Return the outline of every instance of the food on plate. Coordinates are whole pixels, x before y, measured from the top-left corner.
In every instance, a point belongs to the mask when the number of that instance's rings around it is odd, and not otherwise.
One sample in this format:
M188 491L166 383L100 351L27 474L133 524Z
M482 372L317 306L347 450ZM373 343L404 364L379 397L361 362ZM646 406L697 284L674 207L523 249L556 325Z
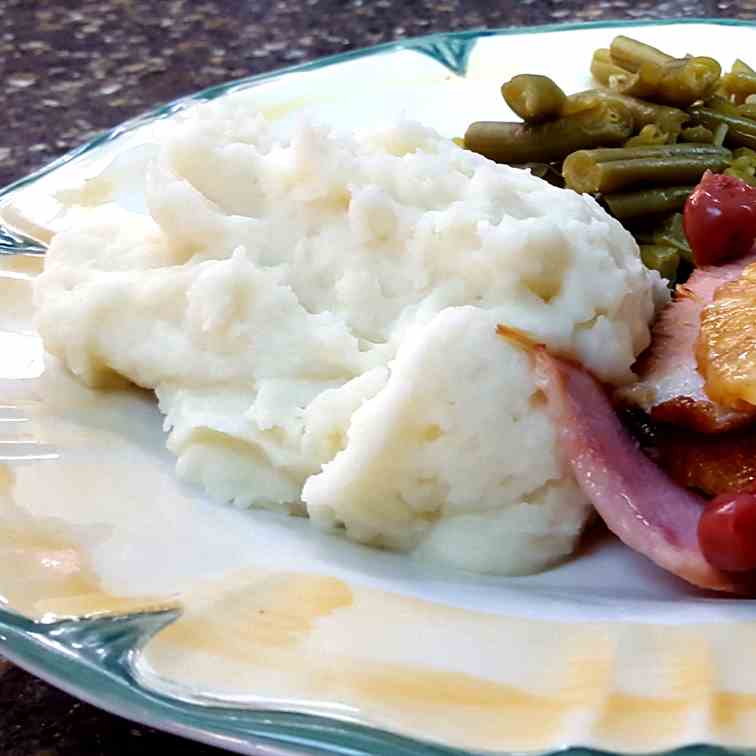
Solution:
M564 93L552 80L545 76L533 75L526 75L514 76L510 81L505 83L501 89L503 97L511 109L526 122L535 123L560 116L566 97Z
M756 540L754 536L756 529L756 495L749 493L721 494L708 503L700 519L698 532L701 549L709 563L731 573L747 572L756 569Z
M685 208L684 226L699 231L690 241L697 258L722 263L696 269L685 285L678 285L673 301L665 308L653 328L652 345L635 365L640 381L615 393L619 400L640 406L658 425L644 429L643 445L652 458L695 500L700 493L713 498L707 503L699 499L697 535L701 555L710 566L730 576L743 575L733 590L752 592L756 586L756 423L753 386L756 336L755 280L756 256L752 235L748 245L738 241L750 233L751 216L743 209L750 202L756 211L756 196L742 181L729 177L706 175ZM741 257L724 263L732 254L722 242L721 229L729 229ZM715 232L706 236L697 215L712 212ZM703 585L697 578L678 572L691 582Z
M642 454L595 382L583 369L533 346L551 417L559 431L560 448L581 488L611 530L635 550L695 585L727 591L752 590L756 582L730 574L756 569L756 468L751 460L756 443L756 193L756 108L753 70L738 60L724 77L718 61L704 57L675 58L639 41L618 35L608 48L595 51L590 69L602 88L568 95L546 77L521 74L501 86L505 101L525 123L473 122L466 132L464 146L503 163L524 163L518 150L524 134L539 134L546 146L526 159L545 163L551 174L561 174L565 187L594 196L635 235L643 262L678 286L652 328L652 343L632 368L638 379L611 392L616 405L642 411L654 436ZM579 116L598 134L602 120L608 129L633 127L622 142L616 132L602 142L576 150L569 138L558 142L551 134Z
M562 176L564 185L576 191L593 194L613 215L624 223L643 247L643 261L673 283L685 280L692 266L714 262L680 254L676 246L646 240L666 227L683 208L700 178L708 171L729 175L756 185L756 107L753 69L739 59L724 76L719 62L704 56L675 57L642 42L619 34L608 47L594 51L590 70L601 88L565 95L557 84L544 75L520 74L502 85L502 95L513 112L522 117L524 123L494 122L472 122L465 133L464 146L499 162L512 164L539 163L538 175ZM727 254L734 258L745 252L733 246Z
M696 353L703 310L713 299L718 289L726 282L737 280L745 268L756 261L756 252L729 264L696 269L685 284L678 285L673 300L663 310L653 326L651 346L643 353L634 367L638 381L620 389L616 395L622 401L638 407L650 415L653 420L672 424L705 433L720 433L753 423L756 418L756 406L743 404L737 408L726 406L713 400L704 388L704 378L699 370Z
M200 484L217 500L308 515L317 526L344 531L353 540L483 572L510 574L536 571L571 554L593 508L562 461L555 426L543 402L528 352L518 340L498 337L497 325L507 325L565 358L576 360L611 387L632 380L631 364L649 342L649 324L669 293L659 274L644 268L632 237L590 197L554 187L524 171L493 163L410 121L369 132L345 134L305 121L270 123L245 103L220 100L182 114L148 170L145 216L105 205L54 238L35 286L36 322L47 349L90 386L106 386L123 379L156 391L181 479Z
M748 148L739 148L733 151L733 158L728 169L724 172L727 175L733 176L740 179L751 186L756 186L756 152ZM752 104L748 106L754 108L753 117L756 118L756 105Z
M737 104L741 105L745 103L747 97L756 93L756 71L742 60L736 59L733 65L730 73L726 74L722 77L721 85L725 94L730 95Z
M148 167L144 214L102 205L54 237L35 287L37 326L47 349L84 382L105 387L126 380L156 392L180 478L199 484L216 500L308 515L314 524L363 543L478 572L515 575L539 571L571 554L594 511L627 546L696 587L735 593L756 589L756 188L753 71L739 60L724 78L718 62L706 57L675 58L622 35L593 55L592 72L605 87L567 96L550 78L523 73L502 85L502 95L523 123L473 122L461 146L414 122L401 122L373 131L343 133L304 119L269 122L246 101L209 103L183 113Z
M650 183L677 185L695 183L708 170L724 170L729 165L730 151L714 145L694 144L677 144L660 146L620 148L606 148L573 152L565 159L562 170L567 187L582 192L606 194Z
M719 81L721 68L713 58L688 56L677 59L649 45L622 35L613 38L610 48L597 50L594 54L592 72L596 78L611 89L622 94L646 97L664 104L679 107L686 107L710 94Z
M645 134L663 134L667 137L681 133L683 124L689 120L688 114L682 109L670 107L604 89L592 89L569 95L566 99L563 106L563 113L571 114L595 108L599 102L609 102L620 103L629 111L633 118L634 127L640 130L639 135L646 128ZM653 127L653 132L648 131L649 127Z
M704 379L706 393L714 400L728 407L753 406L756 402L756 331L754 327L756 316L756 267L749 265L744 269L739 278L723 285L714 294L713 301L703 309L696 353L699 370Z
M530 162L551 162L561 160L572 152L604 145L620 145L632 134L633 122L631 113L622 103L610 101L599 101L595 108L564 116L554 120L532 123L475 122L468 127L464 139L465 148L501 163L518 164Z
M745 492L756 491L756 435L752 427L745 426L738 430L714 433L697 430L692 432L682 424L676 424L672 422L655 426L653 441L650 448L651 455L668 474L679 483L708 497L735 491Z
M623 221L630 221L645 217L673 212L683 207L686 200L694 188L693 186L647 189L629 192L624 192L608 195L603 199L606 205L614 216Z
M665 569L699 587L728 591L739 590L739 579L722 571L708 560L700 547L698 534L703 504L700 497L675 483L641 451L621 424L603 389L593 377L581 367L553 357L540 347L535 355L538 384L546 395L548 411L558 431L562 450L580 486L607 525L624 543Z
M730 258L740 258L750 251L756 238L756 189L733 176L707 173L686 202L687 207L684 217L685 233L690 243L696 265L717 264Z

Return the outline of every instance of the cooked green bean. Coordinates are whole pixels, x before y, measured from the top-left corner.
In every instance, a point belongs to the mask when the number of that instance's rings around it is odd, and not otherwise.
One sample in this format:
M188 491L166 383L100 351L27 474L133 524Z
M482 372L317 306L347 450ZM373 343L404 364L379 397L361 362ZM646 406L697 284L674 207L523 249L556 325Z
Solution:
M737 58L735 61L730 71L737 74L742 73L747 74L756 75L756 70L755 70L741 59Z
M574 94L567 97L562 109L562 115L570 115L596 106L599 101L610 101L619 102L625 106L633 116L636 128L640 128L649 125L655 125L662 131L673 135L679 133L683 124L688 118L687 113L680 109L648 102L641 99L604 90L593 89Z
M752 186L756 186L756 173L754 164L749 161L738 160L740 161L734 161L733 165L724 171L725 174L735 177Z
M734 96L737 103L741 104L747 96L756 94L756 73L736 73L733 72L725 74L722 78L721 83L722 90L728 95Z
M559 185L559 175L568 188L595 195L616 218L625 222L635 235L645 228L640 241L647 266L660 270L669 280L691 268L693 258L682 225L681 208L705 171L728 172L756 185L756 71L739 59L723 78L720 64L711 57L687 55L679 58L630 37L617 35L609 47L593 51L590 72L605 87L567 95L547 76L526 74L516 76L502 85L502 95L511 109L523 119L523 123L473 122L466 132L463 146L496 161L529 169L534 174ZM754 148L733 154L729 148Z
M681 212L676 212L666 216L652 216L629 221L625 221L639 246L648 245L655 245L672 248L678 252L680 263L686 267L693 266L693 255L683 225L683 216Z
M638 98L658 99L658 90L663 74L663 69L659 66L648 63L642 65L637 72L629 73L623 77L611 77L608 86L615 93Z
M732 66L730 73L723 76L720 82L719 92L728 100L733 99L737 105L742 105L746 100L749 95L756 93L756 71L750 66L740 59L736 59Z
M527 123L537 123L558 117L566 98L565 94L554 81L545 76L529 74L523 74L514 77L501 86L502 96L510 108Z
M624 148L609 147L587 150L593 160L600 162L664 156L711 156L730 155L730 151L724 148L706 144L671 144L669 145L653 145Z
M728 125L724 123L720 123L716 128L713 133L712 144L715 146L722 146L724 143L729 129Z
M698 126L689 127L682 130L679 137L681 142L711 144L714 136L713 132L709 129L700 125Z
M572 152L605 144L621 144L631 135L633 127L633 117L622 104L607 102L592 110L538 124L491 122L475 122L469 126L465 135L465 147L498 162L504 163L553 162L559 161Z
M643 64L651 64L661 66L675 59L658 49L634 39L623 35L618 35L612 41L609 52L614 63L629 71L637 72Z
M714 58L699 56L669 63L663 67L663 74L659 84L657 95L662 102L679 107L686 107L708 96L718 84L721 74L721 66Z
M734 104L727 98L722 95L717 93L710 96L705 100L704 107L705 107L714 111L731 115L739 115L736 104Z
M614 216L620 220L625 220L642 216L673 212L682 209L687 198L695 187L691 186L673 187L649 189L640 191L614 194L604 196L603 199Z
M658 271L662 277L673 283L676 279L678 267L680 262L680 255L678 251L672 247L663 245L640 245L641 260L647 268Z
M647 145L632 147L600 147L590 150L580 150L571 154L565 159L563 169L566 164L569 172L573 167L576 172L587 170L595 163L609 163L615 161L622 161L667 158L699 158L703 160L716 160L720 158L726 159L730 157L730 151L723 147L716 147L711 144L664 144L662 145Z
M624 147L649 146L666 145L670 140L670 135L663 131L654 124L648 124L641 129L639 133L626 141Z
M748 148L739 148L733 152L733 157L728 168L725 173L736 177L751 185L756 185L756 151Z
M739 159L745 157L756 160L756 150L746 147L742 147L735 149L732 153L732 159Z
M597 50L593 53L590 69L594 78L603 85L608 86L612 80L620 79L625 80L633 74L615 63L612 59L609 49L602 48Z
M683 217L681 213L677 212L668 217L653 230L653 243L675 248L683 259L690 263L693 263L693 256L683 225Z
M686 144L629 148L583 150L572 153L565 159L562 170L567 187L580 192L609 193L644 184L660 185L675 185L697 181L707 169L718 171L728 166L731 154L728 150L707 145L690 145Z
M711 94L719 81L722 67L714 59L706 57L692 57L679 60L673 60L662 65L644 63L636 73L634 79L628 79L624 82L617 80L608 85L620 93L649 98L657 102L681 108L687 107L697 101L702 100Z
M722 123L726 124L729 128L726 136L725 143L731 146L742 146L756 148L756 121L742 116L732 115L704 107L694 107L689 110L691 119L695 124L702 125L714 131Z

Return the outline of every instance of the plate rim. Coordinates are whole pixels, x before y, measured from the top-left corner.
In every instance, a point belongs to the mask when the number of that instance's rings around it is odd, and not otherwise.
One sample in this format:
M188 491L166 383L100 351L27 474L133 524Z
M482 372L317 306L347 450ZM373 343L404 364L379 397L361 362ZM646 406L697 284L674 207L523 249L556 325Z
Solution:
M156 615L121 615L46 623L27 619L0 606L0 653L12 663L61 690L111 713L153 728L230 751L255 756L303 756L308 753L401 756L475 756L470 752L404 736L373 727L321 716L256 708L234 709L193 704L145 689L129 671L130 659L147 640L177 615L152 623L133 636L134 645L118 658L114 669L109 670L76 652L74 646L57 639L68 628L84 629L94 639L99 631L108 637L116 622L134 623ZM194 103L210 100L240 88L247 88L291 74L312 71L348 61L399 50L411 50L430 55L453 70L453 65L428 50L436 43L462 42L462 66L469 51L463 46L480 38L588 30L687 25L710 25L756 29L756 20L701 17L686 18L597 20L439 32L362 47L216 84L168 101L102 132L29 174L19 178L0 189L0 205L13 194L67 164L134 129L173 114ZM0 254L44 254L45 245L0 225ZM748 753L752 750L701 743L655 752L667 756L716 756ZM601 751L575 744L548 751L544 756L601 756ZM224 713L234 712L247 731L221 728ZM187 721L201 713L217 721L204 726ZM98 688L80 683L82 677L96 681ZM51 671L52 663L63 668Z
M644 27L660 27L678 25L710 25L746 28L756 26L756 20L702 17L685 18L600 20L543 24L531 26L511 26L491 28L476 28L447 32L439 32L366 46L263 72L215 84L171 100L124 121L111 128L100 131L97 135L27 175L23 176L0 188L0 204L11 194L88 152L138 127L174 114L189 104L211 100L237 88L251 86L291 74L306 72L357 59L404 49L420 51L435 42L466 42L480 38L576 31L607 28Z

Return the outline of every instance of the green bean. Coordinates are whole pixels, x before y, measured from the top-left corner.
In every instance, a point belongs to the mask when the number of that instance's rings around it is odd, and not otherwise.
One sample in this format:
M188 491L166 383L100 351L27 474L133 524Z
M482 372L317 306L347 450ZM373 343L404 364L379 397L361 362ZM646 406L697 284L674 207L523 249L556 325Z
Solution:
M640 191L607 195L602 198L613 215L621 221L633 218L676 211L682 209L687 198L695 187L691 186L673 187L649 189Z
M658 92L663 73L663 69L659 66L647 62L636 72L629 73L623 77L613 77L609 82L609 88L615 93L638 98L658 99Z
M649 63L654 65L661 66L673 60L673 57L649 45L623 35L618 35L612 41L610 48L611 59L616 64L629 71L637 72L643 64Z
M705 99L704 107L717 112L735 116L739 115L736 105L731 102L728 98L720 94L714 94Z
M692 253L683 226L683 217L681 212L675 212L660 219L653 217L650 226L648 220L633 224L633 234L639 245L646 244L667 246L674 247L681 255L683 259L692 259Z
M721 74L721 65L711 57L698 56L670 63L663 67L663 73L658 90L658 96L662 102L680 107L686 107L708 96L718 84Z
M754 120L756 120L756 102L747 102L737 106L736 105L735 112L736 115Z
M740 59L739 58L735 60L731 69L731 72L735 74L745 74L756 75L756 71L750 66Z
M662 277L666 279L671 283L675 281L680 260L680 255L678 251L672 247L661 245L640 245L641 260L647 268L658 271Z
M565 159L562 170L568 186L579 191L595 192L600 191L615 191L604 186L605 176L616 176L627 169L628 177L638 169L651 163L670 160L675 164L685 164L692 160L698 164L710 165L726 163L731 155L729 150L708 144L668 144L666 145L650 145L643 147L609 147L590 150L580 150L571 154ZM621 163L619 169L608 169L607 165L614 162Z
M689 111L691 119L695 124L704 126L714 131L720 124L724 123L729 127L725 142L731 146L742 146L756 148L756 121L740 116L724 113L705 107L693 107Z
M663 104L683 108L687 107L697 101L704 99L712 93L720 79L721 67L716 60L706 57L692 57L679 60L673 60L661 65L650 63L644 63L635 74L635 79L628 79L624 82L610 82L610 87L621 93L650 98Z
M597 50L593 53L590 69L593 76L598 82L609 87L611 80L621 79L625 80L633 74L614 62L608 49L602 48Z
M683 123L688 119L688 115L681 109L655 104L633 97L603 90L593 89L574 94L567 97L562 109L562 115L570 115L596 106L598 102L603 101L621 102L633 115L636 128L640 128L647 125L656 125L660 130L670 134L676 134L680 132Z
M592 159L599 162L605 162L652 157L669 156L711 156L730 155L730 151L724 148L706 144L671 144L669 145L651 145L628 148L605 147L588 150Z
M724 123L720 123L713 132L712 143L715 146L721 147L724 143L729 129L728 125Z
M739 148L733 152L733 156L729 168L724 171L726 174L734 176L751 185L756 185L756 151L748 148Z
M565 159L562 170L567 187L580 192L612 193L631 187L645 184L658 185L675 185L697 181L707 169L720 171L727 167L731 155L729 151L721 148L713 148L707 145L668 145L633 148L582 150L571 154Z
M735 73L731 72L726 74L722 77L721 84L722 89L726 94L734 97L737 104L741 104L750 95L756 94L756 73Z
M734 99L736 104L742 104L749 95L756 93L756 71L746 63L740 59L736 59L732 66L730 73L723 76L720 83L720 93L726 97Z
M624 147L649 146L666 145L670 140L670 135L660 129L654 124L648 124L641 129L639 133L626 141Z
M739 147L732 152L732 159L739 159L745 157L756 160L756 150L746 147Z
M504 163L553 162L559 161L572 152L605 144L621 144L631 135L633 126L632 116L625 107L617 103L602 103L600 107L574 115L538 124L491 122L475 122L469 126L465 135L465 147L498 162Z
M756 173L754 169L754 164L749 161L744 161L736 161L729 168L724 171L725 174L735 177L752 186L756 186Z
M545 76L529 74L523 74L514 77L501 86L502 96L510 108L527 123L537 123L558 117L566 97L564 93L554 81Z
M713 132L708 128L699 125L683 129L680 134L680 139L682 142L711 144L714 136Z
M690 263L694 262L693 261L692 251L683 227L683 218L682 214L678 212L671 215L655 228L653 232L653 243L675 248L683 259Z

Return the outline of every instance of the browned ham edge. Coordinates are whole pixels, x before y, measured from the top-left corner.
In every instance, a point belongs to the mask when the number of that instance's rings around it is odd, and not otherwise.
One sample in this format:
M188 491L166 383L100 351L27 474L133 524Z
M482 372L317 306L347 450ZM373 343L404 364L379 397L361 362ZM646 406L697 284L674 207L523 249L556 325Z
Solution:
M650 559L660 567L701 588L737 593L750 592L738 583L742 578L724 573L712 567L705 559L699 547L697 529L704 502L701 498L674 482L642 452L620 422L601 385L581 367L549 355L544 347L531 347L538 384L546 397L548 411L557 430L561 451L577 482L606 524L627 546Z
M720 494L736 492L756 492L756 433L753 428L718 435L700 434L667 426L655 428L652 457L675 481L684 486L699 491L709 498Z
M756 260L756 251L731 264L696 269L685 284L678 286L673 300L662 312L653 328L651 345L638 360L634 369L639 377L639 382L616 392L619 402L639 407L645 411L655 420L669 423L704 433L718 433L743 427L756 421L756 406L745 405L737 410L726 407L712 401L705 392L703 378L698 370L695 354L695 343L699 333L701 310L712 301L715 291L724 283L737 279L745 267Z

